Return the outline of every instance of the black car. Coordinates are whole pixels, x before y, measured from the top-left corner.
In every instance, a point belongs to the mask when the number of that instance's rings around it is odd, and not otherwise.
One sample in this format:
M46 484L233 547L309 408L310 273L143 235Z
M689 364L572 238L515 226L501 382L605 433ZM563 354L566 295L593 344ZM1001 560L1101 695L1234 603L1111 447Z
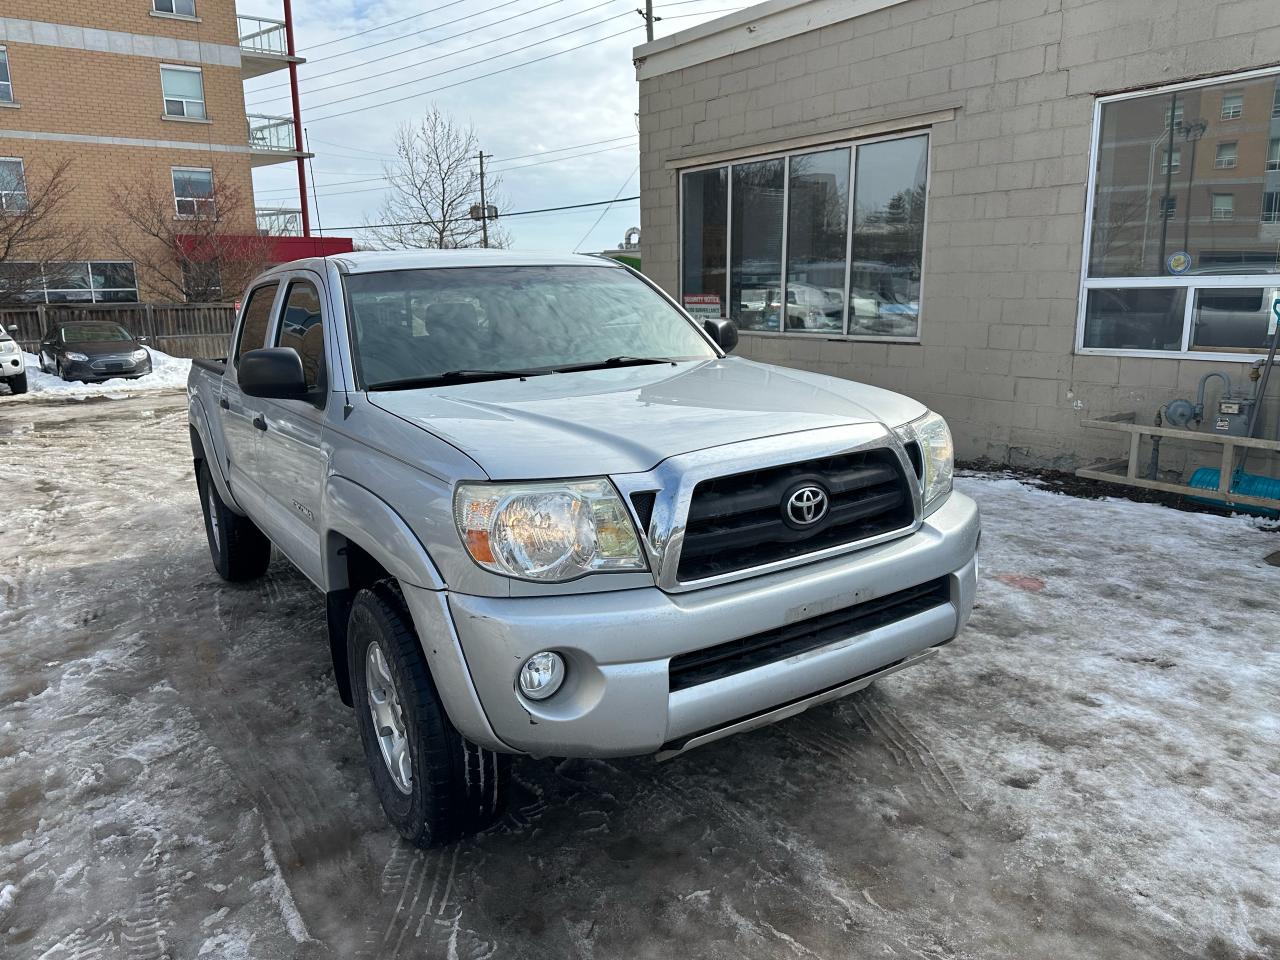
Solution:
M152 372L151 356L141 340L116 323L105 321L70 321L53 326L39 345L39 360L42 371L57 374L62 380L99 381L117 378L136 378Z

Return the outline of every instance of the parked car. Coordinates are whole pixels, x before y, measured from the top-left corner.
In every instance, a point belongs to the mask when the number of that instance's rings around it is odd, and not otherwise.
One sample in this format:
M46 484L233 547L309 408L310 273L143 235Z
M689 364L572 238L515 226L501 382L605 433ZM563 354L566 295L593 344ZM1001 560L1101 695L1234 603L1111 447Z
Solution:
M39 361L42 372L57 374L61 379L89 382L118 378L137 378L152 372L152 361L142 339L135 337L123 327L113 322L76 320L58 324L50 328L39 346Z
M274 545L326 595L329 646L339 695L352 707L376 791L389 820L416 845L438 843L491 822L509 793L508 756L599 757L652 754L664 759L854 692L889 673L920 663L957 635L973 608L979 516L974 501L952 489L952 441L945 420L914 400L875 387L730 357L738 332L728 319L696 321L649 281L623 265L591 257L539 257L502 250L355 254L285 263L254 280L239 314L230 359L192 363L188 422L212 565L228 581L262 576Z
M7 330L0 326L0 381L8 385L13 394L24 394L28 388L26 371L23 353L19 345L12 337L12 332L17 330L16 324Z

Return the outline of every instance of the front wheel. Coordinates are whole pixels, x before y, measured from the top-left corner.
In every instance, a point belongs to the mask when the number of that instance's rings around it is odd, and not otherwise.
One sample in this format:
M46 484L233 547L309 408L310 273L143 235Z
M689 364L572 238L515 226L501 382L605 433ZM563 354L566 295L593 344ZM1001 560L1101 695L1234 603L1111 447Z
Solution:
M348 659L357 725L375 788L387 817L405 839L421 848L445 843L485 827L495 820L509 791L509 758L467 742L451 723L437 693L402 597L394 581L383 581L359 592L353 602L348 625Z
M234 582L256 579L266 572L271 556L271 543L252 521L235 513L223 502L212 479L208 462L201 460L197 473L197 486L200 497L211 558L216 571L223 579Z
M27 374L25 372L6 380L13 394L23 394L27 392L28 386Z

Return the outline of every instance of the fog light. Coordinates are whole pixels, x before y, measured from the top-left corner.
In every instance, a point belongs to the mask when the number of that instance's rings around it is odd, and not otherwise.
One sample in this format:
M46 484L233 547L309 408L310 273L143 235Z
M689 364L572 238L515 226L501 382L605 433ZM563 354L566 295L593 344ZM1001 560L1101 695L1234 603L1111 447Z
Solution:
M518 681L521 692L530 699L543 700L554 694L562 684L565 674L565 665L561 656L554 652L544 651L535 654L528 659L521 668Z

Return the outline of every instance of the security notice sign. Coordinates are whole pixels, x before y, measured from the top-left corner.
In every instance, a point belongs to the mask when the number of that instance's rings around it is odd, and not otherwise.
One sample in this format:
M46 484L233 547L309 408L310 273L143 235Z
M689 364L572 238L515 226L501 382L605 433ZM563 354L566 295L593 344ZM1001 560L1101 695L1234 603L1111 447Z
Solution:
M690 315L697 319L716 319L722 317L721 300L720 296L716 294L686 294L683 298L684 307Z

